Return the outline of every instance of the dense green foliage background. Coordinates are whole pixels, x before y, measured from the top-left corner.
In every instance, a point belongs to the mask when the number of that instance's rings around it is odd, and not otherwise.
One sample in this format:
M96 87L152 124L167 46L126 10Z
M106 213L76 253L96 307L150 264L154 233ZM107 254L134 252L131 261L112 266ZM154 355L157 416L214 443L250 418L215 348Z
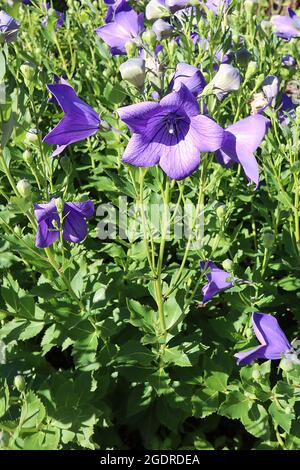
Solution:
M6 346L6 362L0 365L0 447L12 449L125 449L129 448L164 449L294 449L300 446L300 367L296 365L287 371L268 361L241 368L236 365L233 353L257 344L251 325L251 311L274 313L290 341L299 335L300 312L299 163L299 116L286 127L279 126L276 111L268 110L272 125L257 154L261 178L260 188L254 192L237 166L226 170L217 164L212 154L203 156L201 168L189 178L172 186L171 202L197 202L200 183L205 214L204 239L202 249L186 251L187 240L167 240L163 260L162 288L165 295L164 306L168 332L167 344L163 344L160 336L152 275L148 265L145 242L141 239L100 241L97 235L97 215L89 221L89 235L83 244L56 244L51 250L52 259L34 245L35 229L29 220L34 202L49 201L49 193L59 195L68 201L89 197L97 205L108 201L118 208L120 195L131 201L140 201L140 171L120 163L129 133L114 113L118 107L142 100L137 91L121 79L118 69L125 57L111 57L108 48L93 30L103 23L106 6L101 0L81 2L70 0L53 6L66 10L66 23L58 32L54 31L55 20L50 19L46 28L42 24L43 12L39 6L23 6L18 3L6 10L22 23L18 40L10 46L2 42L0 53L0 77L6 86L6 103L1 105L2 141L0 172L0 261L1 279L0 302L0 338ZM179 61L199 65L209 80L214 74L214 51L231 49L235 53L244 46L257 64L257 70L245 81L247 66L235 62L244 79L242 87L219 104L214 96L208 99L209 112L223 127L250 114L250 100L261 87L265 76L272 74L280 78L283 92L290 80L300 80L299 40L281 41L270 30L260 28L261 21L270 16L269 2L259 1L249 15L241 1L235 0L228 15L199 20L198 26L204 37L210 37L209 48L196 50L189 39L189 21L183 20L183 47L176 47L172 41L165 39L161 59L165 66L165 87ZM53 83L53 74L66 76L80 97L92 106L115 128L124 132L102 131L90 139L68 147L63 158L49 159L51 149L39 140L57 123L62 114L59 109L48 103L47 83ZM205 283L198 262L207 258L221 265L225 259L233 260L233 274L254 284L236 286L201 307L201 286ZM145 204L159 202L165 177L157 167L147 171L142 198ZM32 198L24 199L14 192L13 184L25 177L32 183ZM27 61L34 65L34 77L27 83L19 67ZM281 59L284 53L293 54L298 64L292 70L282 66ZM26 383L24 390L19 392L13 383L16 375L23 375ZM39 142L29 142L26 133L33 128L38 129ZM262 240L266 232L275 236L273 245L266 248ZM218 217L215 203L225 205L225 213ZM142 11L144 2L132 2L133 6ZM146 94L149 99L153 90L147 81ZM158 238L154 242L157 251L162 241ZM72 297L64 279L70 282ZM181 276L174 284L180 268Z

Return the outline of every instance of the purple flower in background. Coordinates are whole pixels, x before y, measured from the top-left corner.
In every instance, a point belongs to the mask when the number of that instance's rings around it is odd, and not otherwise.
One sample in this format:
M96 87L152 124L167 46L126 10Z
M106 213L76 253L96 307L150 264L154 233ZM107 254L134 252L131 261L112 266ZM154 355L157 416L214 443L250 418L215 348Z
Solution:
M65 202L63 209L63 231L62 235L63 239L70 242L79 243L87 236L87 229L86 218L92 217L94 210L94 205L92 201L88 200L83 202ZM46 248L55 242L59 238L60 219L55 199L52 199L49 203L43 204L34 204L34 211L38 226L35 245L39 248Z
M269 314L255 312L252 316L252 322L255 334L260 344L260 345L248 351L236 353L235 355L238 365L247 365L257 359L281 359L282 355L292 351L292 347L280 327L275 317Z
M296 61L294 57L290 54L287 54L282 57L282 65L283 65L289 68L290 67L294 67L296 65Z
M279 15L275 15L271 17L271 22L275 28L275 34L279 37L283 39L288 40L295 37L300 37L300 21L295 12L290 8L288 8L288 15L283 16Z
M132 9L125 11L121 11L115 14L113 21L96 29L96 32L101 38L105 42L110 46L110 51L112 55L122 55L126 54L125 46L127 42L135 39L141 34L144 28L144 16L142 13L138 14Z
M64 116L52 131L44 138L44 142L52 145L56 145L59 147L53 152L52 156L57 156L70 144L84 139L95 134L99 129L101 121L99 116L94 109L79 98L72 87L68 84L53 84L48 86L49 91L54 95L59 105L65 113Z
M113 21L115 14L122 11L130 11L131 9L130 5L128 4L127 0L104 0L104 1L108 6L108 7L105 18L105 23L109 23L109 22Z
M4 38L7 43L13 42L17 37L18 32L20 25L18 22L4 11L0 9L0 33L4 35Z
M228 166L233 162L240 163L245 173L248 180L255 183L256 189L259 184L259 170L257 162L255 158L254 153L263 139L268 129L270 120L258 114L255 115L242 119L226 128L221 148L217 153L217 161L224 166Z
M201 261L200 264L201 269L205 270L205 274L208 282L202 289L203 299L203 303L208 302L215 295L220 292L233 286L233 282L230 281L231 275L227 272L219 268L211 261ZM207 268L209 270L207 273Z
M176 68L175 73L170 83L169 88L171 90L178 91L181 85L184 84L189 90L191 92L196 96L200 95L206 85L206 82L204 76L198 68L188 64L184 63L179 63Z
M296 119L296 106L292 99L288 94L284 93L281 97L280 101L277 103L278 111L278 118L280 123L284 126L288 126L292 120Z
M224 13L228 8L232 0L207 0L206 3L206 7L211 10L216 14Z
M269 104L271 104L272 100L278 95L279 91L280 83L278 77L271 75L266 77L262 85L262 88L265 95L268 100Z
M200 163L200 152L211 152L220 148L224 132L222 128L209 117L199 114L199 106L196 99L183 83L180 89L167 95L159 102L143 102L118 109L119 116L128 126L133 133L122 158L123 162L142 167L150 167L158 164L170 178L180 180L192 174L198 167Z
M177 11L185 8L189 2L189 0L165 0L165 3L166 5L172 13L175 13Z
M64 12L61 12L57 10L55 10L56 16L57 16L57 20L55 28L55 31L59 31L57 30L64 24L65 20L65 16ZM42 6L46 11L51 9L51 4L48 2L43 2ZM49 16L45 16L42 21L43 26L47 26L49 18L47 17Z

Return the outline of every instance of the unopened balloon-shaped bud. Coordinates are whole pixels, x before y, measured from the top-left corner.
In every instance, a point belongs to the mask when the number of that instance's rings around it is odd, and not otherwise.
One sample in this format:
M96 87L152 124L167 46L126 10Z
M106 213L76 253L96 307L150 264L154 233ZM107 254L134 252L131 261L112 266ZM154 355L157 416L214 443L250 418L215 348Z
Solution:
M273 246L275 239L275 235L269 232L265 232L267 233L264 233L262 239L262 243L264 247L264 248L269 249Z
M25 379L23 375L16 375L14 379L14 385L16 389L20 392L24 391L25 389L26 384Z
M241 82L240 73L238 69L229 64L221 64L217 73L212 80L211 84L213 88L213 93L215 93L217 97L221 100L230 92L239 89Z
M126 42L125 47L126 52L128 56L128 57L132 57L136 54L137 46L135 42L131 40L130 40Z
M170 11L166 6L164 1L162 0L150 0L150 2L146 5L145 14L147 19L149 20L153 20L169 16L170 15Z
M170 36L172 33L172 26L166 21L162 19L159 19L154 22L152 27L153 31L156 35L156 36L159 41L166 38L170 37Z
M17 185L17 189L23 199L29 199L31 195L31 185L29 181L25 179L21 179L23 180L18 181Z
M120 72L123 80L125 80L129 82L137 88L141 90L144 86L145 74L146 74L145 69L145 60L140 58L133 58L129 59L120 66Z

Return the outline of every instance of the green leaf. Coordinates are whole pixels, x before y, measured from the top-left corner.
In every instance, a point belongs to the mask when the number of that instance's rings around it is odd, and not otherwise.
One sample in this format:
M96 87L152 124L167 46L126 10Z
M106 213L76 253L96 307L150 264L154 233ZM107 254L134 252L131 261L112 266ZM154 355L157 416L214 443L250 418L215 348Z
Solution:
M295 417L294 409L286 402L281 400L280 401L276 400L278 401L273 401L268 410L274 422L275 426L279 426L288 433L290 432L292 421Z
M270 430L269 419L268 414L266 410L261 404L253 403L247 415L243 415L241 419L242 422L248 432L258 438L265 439L269 439L270 435Z
M233 419L241 419L247 417L250 409L252 405L252 401L246 396L239 391L235 390L229 393L225 401L220 405L219 413L223 416Z
M44 419L46 415L45 408L40 399L36 396L34 392L30 391L25 396L21 411L20 422L19 424L21 429L38 428Z

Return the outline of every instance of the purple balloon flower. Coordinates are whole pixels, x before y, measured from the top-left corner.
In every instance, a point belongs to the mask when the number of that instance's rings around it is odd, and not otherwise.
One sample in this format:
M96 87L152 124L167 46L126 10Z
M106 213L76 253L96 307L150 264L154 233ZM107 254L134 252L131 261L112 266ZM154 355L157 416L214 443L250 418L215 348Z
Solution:
M87 236L87 229L86 218L92 217L94 210L94 205L92 201L88 200L83 202L65 202L63 210L63 231L62 235L63 239L70 242L79 243ZM49 203L43 204L34 204L34 211L38 226L35 243L37 248L46 248L55 242L59 238L60 219L57 207L54 198Z
M115 14L113 21L96 29L96 33L110 46L110 51L112 55L125 55L126 51L125 47L126 43L138 37L142 32L144 28L144 17L143 13L138 14L131 8L128 10L119 12Z
M232 0L207 0L206 5L207 8L211 10L216 14L224 13L228 8Z
M4 11L0 9L0 31L4 36L4 40L8 43L13 42L17 37L18 32L20 25L18 22Z
M170 178L180 180L190 175L200 166L200 152L211 152L220 148L224 132L222 128L209 117L199 114L199 106L196 99L183 83L180 89L167 95L159 102L144 102L121 108L118 111L120 117L128 126L133 133L122 158L123 162L142 167L150 167L158 164Z
M260 344L260 345L248 351L236 353L235 355L238 365L247 365L257 359L281 359L282 355L292 351L292 347L280 327L275 317L269 314L255 312L252 316L252 322L255 334Z
M295 12L290 8L288 8L288 15L283 16L279 15L275 15L271 18L271 22L275 28L275 34L279 37L283 39L288 40L295 37L300 37L300 21Z
M170 83L169 88L171 90L178 91L181 85L184 84L189 90L191 92L196 96L200 95L206 85L206 82L204 76L198 68L188 64L184 63L179 63L176 68L175 73Z
M109 23L109 22L113 21L115 15L120 12L123 11L130 11L131 9L130 5L128 4L127 0L104 0L108 7L105 18L105 23Z
M258 164L255 158L254 153L263 139L268 129L270 120L258 114L243 119L227 127L225 130L223 141L220 149L217 153L217 161L224 166L228 166L233 162L240 163L245 173L248 180L255 183L256 189L259 184L259 171Z
M79 98L72 87L66 84L53 84L48 86L48 88L55 98L65 114L64 116L54 129L43 139L45 143L59 146L53 153L52 156L57 156L70 144L84 139L95 134L99 129L101 121L99 116L94 109Z
M231 274L219 268L211 261L201 261L200 266L202 270L205 270L205 274L208 282L202 289L203 299L203 303L208 302L215 295L220 292L233 286L233 284L230 280ZM207 273L207 268L209 270Z
M280 124L284 126L288 126L292 120L296 119L296 106L291 97L285 93L283 93L280 100L277 104L278 110L278 117Z
M296 61L294 57L290 54L287 54L282 57L282 65L283 65L289 68L292 67L294 67L296 65Z
M55 31L58 31L64 23L65 21L65 16L64 12L61 12L57 10L55 10L56 16L57 16L57 20L55 28ZM47 11L48 10L52 7L51 6L50 2L43 2L42 7L43 5L43 9ZM49 18L47 17L49 16L45 16L42 21L43 26L47 26Z

